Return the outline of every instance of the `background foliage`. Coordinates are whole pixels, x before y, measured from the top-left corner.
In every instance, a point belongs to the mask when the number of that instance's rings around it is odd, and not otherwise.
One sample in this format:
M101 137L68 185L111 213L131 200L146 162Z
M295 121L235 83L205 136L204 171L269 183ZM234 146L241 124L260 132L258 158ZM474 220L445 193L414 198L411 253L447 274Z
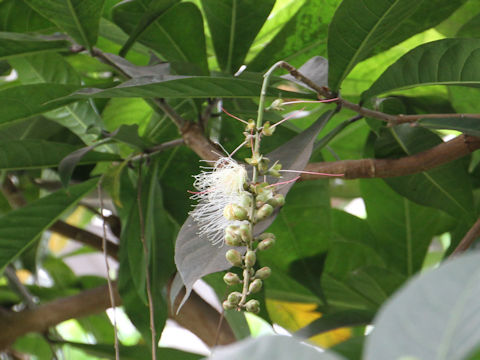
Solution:
M329 351L320 353L294 339L266 337L239 342L214 354L212 359L260 358L377 359L477 359L480 342L478 300L480 290L478 254L461 255L443 265L448 257L466 250L479 235L479 174L480 122L478 104L480 77L480 1L474 0L240 0L0 0L0 165L2 184L0 209L0 336L5 358L15 358L17 351L39 358L115 358L113 327L104 311L110 304L105 277L72 272L71 258L102 251L102 221L108 226L108 255L119 271L112 271L114 296L139 333L130 338L120 331L120 358L150 358L151 334L147 282L151 289L157 342L169 316L197 334L210 346L217 342L224 345L251 335L244 313L228 313L216 340L218 313L194 293L178 315L172 309L166 289L177 295L182 285L174 260L190 293L193 282L203 277L222 301L226 290L221 278L226 267L224 250L198 241L195 233L179 232L191 209L192 176L199 171L199 158L214 160L217 141L230 153L243 141L243 125L222 112L222 108L244 119L255 118L263 73L276 62L284 59L317 84L316 90L276 75L267 93L270 102L274 98L312 100L321 95L340 99L328 104L298 104L264 114L273 123L294 112L294 119L283 123L262 145L263 152L289 166L343 173L343 179L305 178L290 189L286 204L270 228L277 236L277 246L260 255L259 262L274 271L261 294L263 310L259 316ZM71 301L93 289L103 295L57 312L53 321L45 323L50 305L62 300ZM167 348L158 348L159 359L197 359L197 355ZM58 323L71 318L79 335L71 338ZM58 234L81 244L70 252ZM240 160L249 153L243 149L235 156ZM211 319L211 325L194 314ZM32 325L37 316L43 323ZM89 268L88 256L82 266Z

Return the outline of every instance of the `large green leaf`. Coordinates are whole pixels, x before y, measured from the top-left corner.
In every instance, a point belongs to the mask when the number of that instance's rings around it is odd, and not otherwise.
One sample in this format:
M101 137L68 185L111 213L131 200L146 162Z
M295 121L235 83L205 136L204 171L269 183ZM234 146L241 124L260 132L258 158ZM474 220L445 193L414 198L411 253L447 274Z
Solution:
M480 119L470 117L460 116L457 118L451 118L453 117L446 118L424 119L419 120L418 123L420 125L427 128L438 129L448 129L455 130L474 136L480 137Z
M266 20L275 3L275 0L264 0L260 2L255 0L226 0L220 2L216 0L202 0L202 4L210 30L217 59L221 69L228 73L235 73L243 63L249 49L255 37Z
M480 259L479 253L463 256L417 277L398 292L394 296L379 312L374 323L374 329L367 339L364 354L364 358L371 360L398 359L403 358L407 359L454 360L466 359L468 354L477 348L480 341L480 314L478 310L478 299L480 295L480 271L478 266Z
M283 360L289 360L297 358L304 360L341 360L345 358L332 352L325 351L321 351L310 345L303 344L298 340L292 337L282 336L274 335L276 336L264 336L256 338L250 338L240 342L235 343L229 346L217 347L212 355L207 358L210 360L239 360L243 359L258 360L270 359Z
M429 208L418 205L397 194L381 180L371 179L361 181L361 188L367 211L367 221L378 240L376 250L384 259L389 268L409 276L420 269L433 236L442 230L437 229L439 212Z
M46 53L33 56L28 56L10 61L17 71L22 82L26 84L43 83L73 84L81 86L81 79L78 73L66 62L62 56L56 53ZM77 135L89 145L96 139L96 135L87 133L90 128L95 126L99 127L101 123L101 119L93 105L88 101L81 101L50 112L45 116L55 121L68 128Z
M10 123L14 121L20 120L58 108L67 103L75 102L75 99L64 99L60 102L56 101L67 96L78 89L79 85L70 85L45 83L43 84L36 84L17 86L0 90L0 125Z
M362 94L362 98L365 99L387 92L396 91L418 86L433 85L453 85L476 86L480 85L480 72L478 69L477 64L480 58L480 39L444 39L421 45L404 55L386 70L372 85L369 89Z
M33 32L55 30L56 28L54 24L35 12L32 8L25 4L24 0L3 0L0 4L0 31L17 32Z
M73 206L84 196L93 189L97 181L93 179L81 184L73 186L65 190L61 190L31 203L26 206L10 212L0 218L0 270L2 270L31 244L67 210Z
M65 31L80 44L90 49L95 45L97 39L99 23L101 15L101 11L105 0L23 0L30 6L39 13Z
M330 65L329 74L329 86L334 91L338 90L342 81L354 67L357 63L371 55L375 46L399 27L403 20L407 19L415 10L421 2L416 0L367 0L363 1L353 0L344 0L338 8L329 26L328 43L328 56Z
M72 95L72 98L80 99L85 98L136 97L157 98L155 97L170 98L197 98L220 97L232 97L247 98L258 97L260 93L261 87L260 81L245 80L231 77L181 77L166 76L162 77L144 77L130 80L112 88L106 89L89 88L81 90ZM286 97L317 98L313 93L296 93L277 89L270 87L267 92L267 96L276 97Z
M0 59L36 54L48 51L58 51L67 50L69 46L68 41L53 38L37 37L20 33L0 32Z
M275 62L281 60L287 61L295 66L300 66L310 58L315 55L326 55L326 33L328 28L328 24L331 19L338 4L338 0L320 1L306 1L305 3L285 25L282 29L268 44L263 46L261 51L247 64L250 71L265 71Z
M0 142L0 169L5 170L9 170L32 169L39 168L56 167L64 157L77 149L77 147L69 144L63 143L40 140L33 140L26 139L22 140L4 140ZM96 152L91 152L81 159L80 164L89 164L96 163L100 161L112 161L119 160L118 155Z
M440 209L454 217L472 221L474 217L474 211L472 187L468 172L468 161L456 160L428 171L401 177L388 178L384 180L399 194L416 203ZM375 155L379 158L395 158L412 155L429 149L442 143L441 138L427 129L412 127L408 124L384 129L375 144Z
M198 8L192 3L180 3L164 12L154 21L137 37L138 41L156 51L166 60L170 62L172 67L180 74L197 75L208 75L208 69L205 42L203 22L202 16ZM128 33L132 34L144 15L151 11L148 6L146 1L142 0L138 1L123 3L114 8L113 16L117 24Z

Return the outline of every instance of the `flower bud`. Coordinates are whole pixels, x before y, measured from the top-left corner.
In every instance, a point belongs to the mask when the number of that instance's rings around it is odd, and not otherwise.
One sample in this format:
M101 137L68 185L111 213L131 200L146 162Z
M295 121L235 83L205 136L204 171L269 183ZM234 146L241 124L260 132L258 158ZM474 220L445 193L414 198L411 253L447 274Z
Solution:
M259 202L264 202L264 203L271 199L274 196L273 191L272 189L266 188L258 188L258 193L256 197L257 204Z
M263 240L258 244L257 249L261 251L266 250L273 246L275 243L275 239L273 238L268 238Z
M235 305L238 305L242 297L242 294L239 292L233 292L231 293L230 293L227 299L228 302Z
M274 234L272 233L262 233L262 234L258 236L257 240L263 240L269 238L273 238L275 240L276 238Z
M260 312L260 304L258 300L251 299L253 300L249 300L245 305L247 311L250 312L251 312L256 314Z
M263 220L270 216L273 213L274 207L268 204L264 204L260 209L258 209L255 215L255 221L258 222Z
M224 209L223 213L224 217L228 220L245 220L248 218L248 214L247 210L240 206L236 204L228 204Z
M232 235L227 233L225 236L225 243L229 246L240 246L243 244L241 238L237 236L232 236Z
M281 177L281 175L279 171L282 169L282 165L277 161L268 171L267 174L276 177Z
M231 303L227 300L225 300L222 304L224 310L231 310L236 308L236 304L233 304Z
M284 195L280 194L276 194L274 197L268 200L268 204L272 205L274 208L283 206L285 203L285 199Z
M246 209L250 209L252 207L253 199L252 201L252 196L249 192L245 191L241 195L239 203L242 207Z
M249 132L253 130L255 130L256 126L256 124L254 120L253 119L249 119L248 122L247 126L246 124L246 128L245 130Z
M256 261L256 255L254 251L250 250L246 252L245 259L245 265L248 267L253 267Z
M226 258L233 266L237 266L241 267L242 265L242 258L241 253L234 249L231 249L226 252Z
M272 127L270 123L268 121L264 123L262 130L262 134L265 136L269 136L273 135L274 131L275 131L275 127Z
M256 271L255 276L256 279L267 279L271 274L271 269L268 267L264 267Z
M241 224L239 228L239 233L242 241L248 243L251 241L252 241L252 237L251 228L250 224Z
M228 285L232 285L239 284L241 281L238 275L234 273L230 272L229 272L225 274L223 278L224 282Z
M256 293L260 291L262 287L262 280L258 279L256 279L250 284L249 288L249 292L252 293Z
M259 162L257 167L260 173L260 174L265 175L268 170L268 166L270 161L269 159L264 157Z
M284 110L284 107L283 109L282 105L284 101L283 99L277 98L279 99L275 99L269 107L268 109L270 109L280 111Z

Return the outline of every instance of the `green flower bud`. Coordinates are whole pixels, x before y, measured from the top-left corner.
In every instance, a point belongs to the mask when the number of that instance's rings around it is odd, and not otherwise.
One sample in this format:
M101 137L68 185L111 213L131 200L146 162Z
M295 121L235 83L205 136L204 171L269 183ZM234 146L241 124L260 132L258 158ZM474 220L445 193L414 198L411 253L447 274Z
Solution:
M249 292L252 293L256 293L260 291L262 287L262 280L258 279L256 279L250 284L249 288Z
M252 206L253 201L252 196L249 192L245 191L244 191L241 196L240 200L240 204L243 208L248 209L250 209Z
M281 177L281 175L279 171L280 170L282 169L282 165L277 161L268 171L267 174L276 177Z
M227 299L228 302L235 305L238 305L242 297L242 294L239 292L233 292L231 293L230 293Z
M248 243L253 240L252 239L251 226L248 224L241 224L239 228L239 233L242 241Z
M268 121L264 123L262 130L262 134L266 136L270 136L273 135L274 131L275 131L275 127L272 127L270 123Z
M263 156L257 153L254 153L251 158L245 158L245 162L248 162L246 163L253 166L257 166L260 162L262 160Z
M268 238L263 240L258 244L257 249L261 251L266 250L273 246L275 243L275 239L273 238Z
M271 274L271 269L268 267L264 267L256 271L255 276L256 279L267 279Z
M256 261L256 255L254 251L250 250L246 252L245 257L245 265L248 267L253 267Z
M283 101L284 103L283 99L278 98L277 100L276 98L268 108L267 110L272 110L281 111L285 109L282 107Z
M258 300L251 299L253 300L249 300L245 305L247 311L250 312L251 312L256 314L260 312L260 304Z
M255 222L258 222L263 220L270 216L273 212L274 210L273 206L272 206L268 204L264 204L260 209L258 209L255 215Z
M243 245L243 243L240 237L235 236L231 236L233 235L227 233L225 236L225 243L230 246L239 246Z
M232 285L239 284L241 281L238 275L234 273L230 272L229 272L225 274L223 278L224 282L228 285Z
M273 198L269 199L267 203L271 205L276 208L276 207L280 207L284 205L285 203L285 197L281 194L275 194Z
M251 277L253 277L255 273L255 269L252 267L250 268L249 269L249 273Z
M264 203L270 200L274 196L273 189L269 188L259 188L257 189L258 193L256 197L256 201L259 202L264 202Z
M236 304L233 304L231 303L227 300L225 300L222 304L224 310L231 310L236 308Z
M254 120L253 119L249 119L245 129L248 132L252 132L250 131L255 130L256 126L256 124Z
M228 220L245 220L248 218L248 214L247 210L240 206L236 204L228 204L224 209L223 213L224 217Z
M241 253L234 249L231 249L226 252L226 258L233 266L237 266L241 267L242 265L242 258Z
M276 238L274 234L272 233L262 233L262 234L258 236L257 240L263 240L269 238L273 238L275 240Z

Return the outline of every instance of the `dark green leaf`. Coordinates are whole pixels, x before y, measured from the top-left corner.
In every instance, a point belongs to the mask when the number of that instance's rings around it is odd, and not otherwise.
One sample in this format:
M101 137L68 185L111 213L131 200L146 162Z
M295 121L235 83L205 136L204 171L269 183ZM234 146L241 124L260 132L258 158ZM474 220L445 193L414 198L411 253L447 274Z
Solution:
M0 169L5 170L15 170L53 167L57 166L63 158L76 149L75 146L64 143L52 142L41 140L2 140L0 143ZM102 161L112 161L119 160L117 155L105 153L93 152L82 158L79 164L90 164Z
M48 360L52 358L52 351L50 346L46 340L39 334L35 333L31 333L21 337L14 343L13 348L23 353L30 354L36 356L40 360Z
M295 335L304 338L308 338L332 330L344 327L367 325L372 321L375 314L373 311L367 310L345 310L345 311L324 315L296 332Z
M148 145L138 134L138 124L133 124L131 125L122 125L116 130L112 133L110 135L111 138L120 142L122 142L138 150L145 150Z
M375 46L396 30L404 20L411 16L422 1L412 0L370 0L366 1L344 0L338 8L329 26L328 43L328 56L330 64L329 73L329 86L334 91L338 91L343 80L354 67L359 62L370 56Z
M67 50L70 45L67 41L58 39L54 37L49 38L45 37L34 36L18 33L0 32L0 59L4 59L12 57L31 55L49 51L58 51Z
M87 98L134 97L138 97L153 98L157 97L166 98L188 98L229 97L250 98L259 96L261 88L261 81L244 80L230 77L187 77L165 76L158 76L154 77L145 77L133 79L125 82L113 88L107 89L99 89L93 88L81 90L72 95L72 98L80 99ZM317 98L313 93L296 93L273 88L272 87L267 90L267 96L275 97L306 98Z
M321 352L313 346L309 345L303 344L298 340L292 337L282 336L274 335L276 336L264 336L256 338L252 338L227 346L216 348L215 352L207 359L212 360L242 360L247 358L251 360L263 360L268 359L285 360L289 360L297 358L304 360L340 360L344 358L331 352L325 351Z
M258 53L248 65L249 71L266 71L275 61L284 60L295 66L299 66L315 55L326 55L326 33L328 28L328 24L332 17L337 6L337 1L322 2L314 1L306 1L305 3L274 38Z
M424 44L412 50L403 56L387 69L374 83L369 89L361 95L364 100L383 93L401 90L423 85L453 85L476 86L480 85L480 73L477 66L480 56L480 39L444 39Z
M55 25L37 13L22 0L3 0L0 4L0 31L17 32L31 32L55 30Z
M478 14L475 16L463 25L458 31L456 35L456 37L463 38L478 38L480 34L480 14Z
M225 253L228 249L228 245L220 248L214 246L206 239L198 237L198 228L192 217L188 218L181 228L176 241L175 254L175 261L178 270L186 287L186 294L180 306L181 307L188 297L192 289L194 282L202 277L211 273L227 269L231 266L225 258ZM272 162L279 160L286 168L295 169L303 169L307 163L313 147L313 143L318 133L332 115L332 112L326 112L311 127L298 135L290 141L284 144L271 153L266 155ZM263 231L273 221L274 217L272 217L267 220L257 225L255 229L257 233ZM284 187L281 191L285 193L290 189L291 184ZM293 179L292 173L288 173L285 177L287 179ZM171 292L171 296L174 300L179 293Z
M166 60L170 62L172 67L178 74L199 75L208 75L208 69L202 14L197 7L192 3L181 3L165 11L149 25L136 40L156 51ZM144 15L152 12L151 11L144 0L133 1L120 4L114 9L113 16L117 24L128 33L132 34Z
M473 197L471 183L467 171L468 164L462 160L456 160L428 171L408 176L389 178L385 180L393 189L406 198L420 204L440 209L454 217L473 220ZM375 153L378 158L394 158L412 155L431 148L443 142L436 134L428 130L417 127L411 127L408 123L383 130L375 145Z
M365 340L365 336L357 336L349 338L349 339L331 347L330 350L342 355L349 360L362 360L362 354Z
M100 17L102 8L105 0L25 0L26 3L39 13L54 23L60 28L64 30L80 44L90 49L96 44Z
M382 308L375 319L373 332L368 336L365 348L364 357L372 360L397 359L408 356L412 358L435 360L443 359L456 360L464 359L471 351L476 349L480 340L480 315L478 311L478 299L480 295L480 272L478 266L480 257L478 253L464 256L448 262L436 269L418 276L395 294L391 301Z
M232 74L236 72L243 63L249 49L255 37L266 20L275 3L275 0L264 0L260 2L255 0L226 0L220 2L216 0L202 0L202 4L210 30L217 59L221 69L225 72Z
M456 118L452 117L446 118L440 118L422 119L417 122L420 125L427 128L438 129L448 129L455 130L474 136L480 137L480 119L470 117L460 116Z
M170 75L170 63L162 63L154 65L148 66L139 66L132 63L119 56L113 54L105 53L104 52L103 57L120 69L127 75L131 78L146 76Z
M97 180L92 180L73 186L65 190L61 190L29 204L24 207L8 213L0 218L0 269L3 270L6 265L13 260L20 254L66 211L76 204L80 199L93 189Z

